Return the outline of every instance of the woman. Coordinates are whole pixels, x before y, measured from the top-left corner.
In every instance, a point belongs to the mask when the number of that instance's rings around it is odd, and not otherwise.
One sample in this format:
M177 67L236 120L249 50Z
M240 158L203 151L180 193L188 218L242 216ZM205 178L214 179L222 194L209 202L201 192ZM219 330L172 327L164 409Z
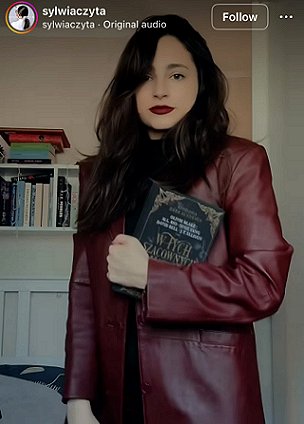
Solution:
M205 424L264 424L258 376L253 322L274 313L282 303L292 250L291 246L283 239L271 182L270 168L264 149L252 142L227 135L228 116L224 106L226 93L224 76L215 64L204 40L184 19L174 15L147 17L145 25L161 21L166 27L150 29L140 27L130 40L122 54L114 77L102 101L97 130L100 146L98 154L81 165L82 199L79 216L79 232L74 238L74 256L70 287L70 295L66 345L66 376L64 400L68 402L68 424L86 423ZM149 258L142 245L132 234L146 194L149 176L165 187L182 192L225 209L225 220L206 262L183 267ZM111 282L142 290L142 298L137 302L112 291Z
M11 23L11 26L17 30L20 31L24 31L30 27L30 21L27 16L28 16L28 9L27 7L22 5L16 8L15 12L18 19L17 21Z

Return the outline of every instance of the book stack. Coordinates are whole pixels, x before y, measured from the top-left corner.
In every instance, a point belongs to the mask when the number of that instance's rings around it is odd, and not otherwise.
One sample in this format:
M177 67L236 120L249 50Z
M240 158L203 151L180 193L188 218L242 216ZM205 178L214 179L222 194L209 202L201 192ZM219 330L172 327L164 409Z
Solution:
M64 152L64 148L69 148L70 144L63 129L48 129L26 128L10 128L4 127L0 129L0 135L4 140L10 149L8 156L7 162L12 163L41 164L50 164L55 162L55 154Z
M46 164L50 164L55 163L55 150L54 146L50 143L31 143L15 142L10 144L11 145L7 161L9 163L13 163Z

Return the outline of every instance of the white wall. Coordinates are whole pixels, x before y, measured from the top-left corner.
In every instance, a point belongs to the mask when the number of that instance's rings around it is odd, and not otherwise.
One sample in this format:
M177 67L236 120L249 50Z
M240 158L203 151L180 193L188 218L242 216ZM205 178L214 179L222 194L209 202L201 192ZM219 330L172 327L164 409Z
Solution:
M298 424L304 422L304 323L303 308L304 288L303 284L304 232L303 222L304 196L303 184L304 180L304 145L303 141L304 125L303 117L304 103L304 85L303 81L304 67L303 53L304 49L304 33L303 29L304 17L303 2L294 1L288 2L279 2L272 5L271 23L269 29L269 126L270 152L273 168L274 179L282 221L286 238L293 244L295 251L285 301L279 313L272 318L273 342L273 361L275 424ZM280 20L279 16L284 10L294 13L294 19L290 21Z

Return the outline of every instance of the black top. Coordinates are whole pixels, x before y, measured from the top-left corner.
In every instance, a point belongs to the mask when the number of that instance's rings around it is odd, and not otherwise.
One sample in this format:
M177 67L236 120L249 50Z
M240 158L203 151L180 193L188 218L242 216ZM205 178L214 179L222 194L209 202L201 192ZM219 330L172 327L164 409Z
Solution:
M124 424L144 424L142 398L140 382L138 347L136 320L136 300L130 297L129 300L127 327L125 361L124 390ZM162 145L163 141L159 140L146 140L143 152L143 160L147 165L147 172L149 177L157 179L157 174L166 165L166 159L163 153ZM146 192L144 195L137 199L136 205L134 209L127 213L126 218L125 233L129 235L133 234L137 222L144 203Z

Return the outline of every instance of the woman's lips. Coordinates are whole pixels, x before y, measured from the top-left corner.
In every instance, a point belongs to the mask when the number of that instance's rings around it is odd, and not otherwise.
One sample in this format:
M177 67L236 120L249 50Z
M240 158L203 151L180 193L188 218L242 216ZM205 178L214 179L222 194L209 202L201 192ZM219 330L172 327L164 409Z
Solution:
M174 108L173 107L165 106L156 106L149 109L152 113L160 115L167 114L174 110Z

